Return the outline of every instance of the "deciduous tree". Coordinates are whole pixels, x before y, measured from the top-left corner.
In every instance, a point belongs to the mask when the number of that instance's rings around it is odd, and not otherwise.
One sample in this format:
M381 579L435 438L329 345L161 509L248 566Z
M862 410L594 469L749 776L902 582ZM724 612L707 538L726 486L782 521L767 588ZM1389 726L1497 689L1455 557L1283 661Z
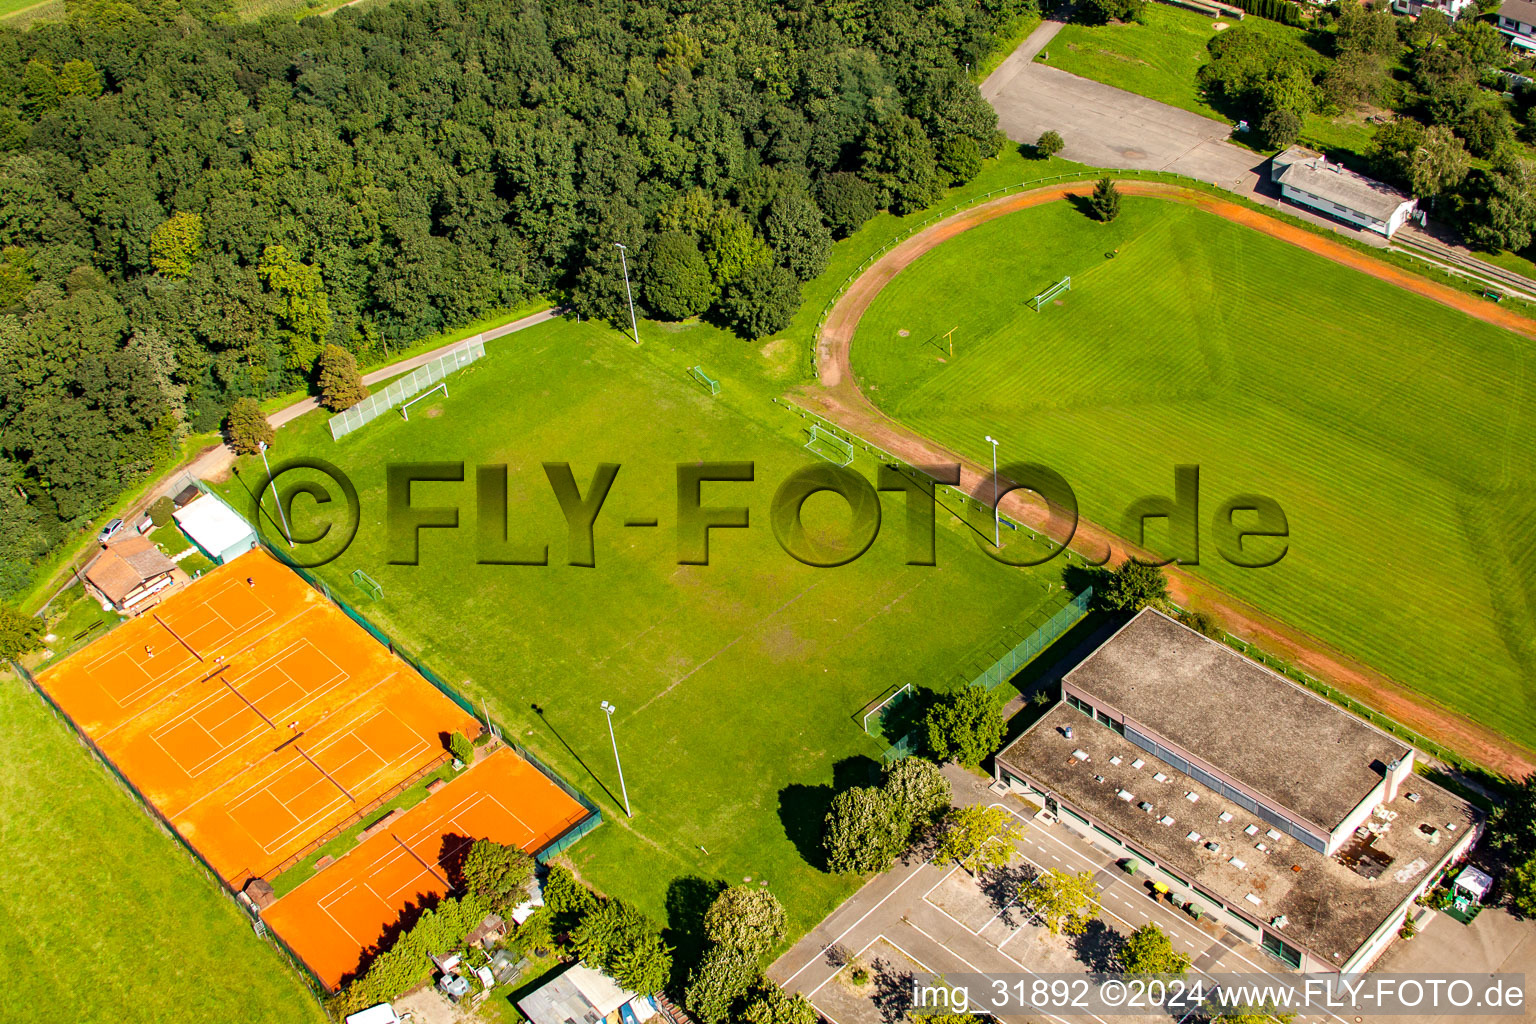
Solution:
M1186 973L1192 962L1189 956L1175 949L1167 935L1154 923L1149 922L1133 932L1118 955L1122 972L1134 975L1170 975L1181 976Z
M271 444L275 433L256 401L249 398L238 398L230 409L225 425L226 441L233 450L241 454L256 454L262 444Z
M978 686L966 686L937 698L924 717L924 732L928 749L939 761L950 760L975 768L1000 746L1005 727L998 701L991 693Z
M350 408L369 395L368 388L364 385L355 359L351 353L337 345L327 345L321 354L317 379L321 404L334 412Z
M830 871L852 873L874 872L887 870L906 847L907 825L889 795L882 790L871 787L855 787L836 794L824 822L823 843Z
M1085 871L1075 874L1062 871L1040 873L1020 894L1020 903L1027 909L1039 915L1053 934L1079 935L1085 931L1089 922L1098 915L1097 899L1101 888L1093 881L1092 871Z
M1006 866L1017 852L1013 844L1024 837L1024 829L1006 808L971 805L955 809L948 817L936 854L937 859L954 861L974 876L993 868Z
M784 909L770 891L760 887L737 885L726 889L717 896L706 912L703 920L704 932L711 942L736 948L754 957L763 954L785 935L787 921Z

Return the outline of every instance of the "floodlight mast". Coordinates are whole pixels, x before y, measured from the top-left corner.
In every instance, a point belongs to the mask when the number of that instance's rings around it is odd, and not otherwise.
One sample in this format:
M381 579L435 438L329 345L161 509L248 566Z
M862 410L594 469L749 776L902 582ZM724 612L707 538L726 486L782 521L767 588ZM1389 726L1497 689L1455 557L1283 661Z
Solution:
M637 323L634 309L630 284L627 273L627 249L623 244L615 242L615 246L621 251L621 263L626 289L626 294L631 319L634 344L640 345L640 340L638 334Z
M988 434L986 441L992 445L993 463L992 480L993 484L994 526L994 546L1000 548L1000 514L998 500L997 446L999 442Z
M272 488L275 502L284 528L284 535L289 547L293 546L291 531L281 499L273 479L266 453L269 446L266 441L260 441L259 447L267 474L267 484Z
M617 708L609 702L604 699L601 703L601 708L606 714L614 753L620 781L626 816L633 818L627 795L627 789L622 770L622 765L619 755L612 723L612 716Z

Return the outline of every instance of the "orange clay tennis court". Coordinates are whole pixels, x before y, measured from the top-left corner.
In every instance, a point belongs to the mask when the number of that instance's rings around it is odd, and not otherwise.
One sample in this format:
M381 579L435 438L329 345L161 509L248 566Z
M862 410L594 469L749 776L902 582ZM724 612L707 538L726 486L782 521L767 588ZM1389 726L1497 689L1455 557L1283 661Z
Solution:
M331 989L357 968L364 953L372 948L407 908L433 903L451 889L446 864L453 863L474 840L483 838L537 852L587 816L587 811L543 774L508 748L497 750L263 912L262 917Z
M442 737L456 731L475 736L480 726L298 576L257 549L231 561L39 677L39 683L225 880L238 887L250 878L265 875L408 778L445 757Z

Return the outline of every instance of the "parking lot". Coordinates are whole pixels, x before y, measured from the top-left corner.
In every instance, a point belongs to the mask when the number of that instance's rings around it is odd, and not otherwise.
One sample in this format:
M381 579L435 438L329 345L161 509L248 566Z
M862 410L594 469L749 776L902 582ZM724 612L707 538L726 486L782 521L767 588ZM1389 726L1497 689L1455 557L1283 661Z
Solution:
M1063 827L1035 821L1031 805L990 791L983 780L948 766L957 804L984 803L1008 807L1027 827L1017 858L1005 871L975 879L956 866L910 861L874 879L773 965L769 974L792 991L804 993L833 1024L891 1024L912 1008L913 978L926 974L1009 974L1029 980L1038 975L1079 974L1109 969L1125 935L1152 921L1192 960L1191 979L1238 973L1289 974L1291 969L1211 920L1198 922L1153 895L1145 879L1125 874L1113 854L1087 843ZM1490 908L1467 927L1443 915L1427 915L1424 931L1414 940L1394 945L1380 969L1394 971L1536 971L1536 927ZM1100 916L1080 938L1053 935L1019 908L1011 896L1033 871L1091 871L1100 888ZM1024 1016L997 1015L1000 1020L1106 1021L1102 1014L1035 1013ZM1366 1018L1317 1012L1296 1015L1297 1024L1358 1024ZM1168 1022L1179 1018L1157 1010L1140 1014L1116 1013L1114 1021ZM971 1012L988 1011L984 993L972 993ZM1480 1018L1461 1016L1456 1021L1520 1019L1508 1016Z

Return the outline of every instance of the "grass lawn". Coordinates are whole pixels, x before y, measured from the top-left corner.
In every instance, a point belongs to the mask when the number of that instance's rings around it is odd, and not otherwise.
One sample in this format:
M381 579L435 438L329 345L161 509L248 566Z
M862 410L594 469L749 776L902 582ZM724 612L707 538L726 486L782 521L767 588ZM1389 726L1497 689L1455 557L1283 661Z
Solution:
M685 378L699 350L674 346L648 323L639 350L607 326L557 320L500 342L479 362L456 375L452 396L413 408L410 422L386 416L339 443L331 442L321 415L308 415L278 432L272 461L303 454L331 460L351 475L360 493L363 523L349 551L321 572L348 599L467 694L484 700L508 731L603 805L607 822L569 852L585 878L667 920L669 891L683 878L766 881L787 907L795 934L810 928L856 887L858 880L821 871L818 834L834 782L864 781L881 749L860 731L854 715L893 682L945 687L968 675L976 647L1011 628L1029 630L1064 602L1057 569L1029 573L1000 566L982 555L962 527L946 522L938 531L937 567L908 567L901 496L885 500L885 528L866 555L844 568L810 568L781 551L767 518L774 489L796 468L821 462L801 448L800 419L738 381L747 371L720 352L709 368L725 385L717 399ZM465 459L467 482L415 484L416 505L459 504L461 529L422 531L419 566L388 564L384 523L384 463ZM752 460L755 482L704 484L704 504L749 506L752 529L713 531L709 566L678 565L676 465L703 460ZM566 526L539 463L569 460L584 494L596 462L622 464L596 527L596 568L568 566ZM474 465L507 463L512 543L549 545L551 566L477 565ZM804 506L809 528L838 532L847 505L820 494ZM602 702L611 699L634 819L625 818ZM383 600L367 603L348 578L360 566L383 586ZM773 347L736 343L744 358L772 363ZM625 529L629 517L658 517L660 529ZM294 531L311 529L301 500ZM239 479L259 478L247 461Z
M5 1020L67 1024L185 1022L189 1024L295 1024L326 1021L323 1013L279 955L254 935L249 922L80 747L68 728L13 676L0 676L0 743L8 753L0 765L0 844L6 864L0 875L0 1013Z
M1004 457L1043 462L1068 477L1088 517L1117 530L1135 497L1172 493L1175 463L1201 466L1202 574L1217 584L1529 747L1536 746L1536 465L1536 356L1526 341L1237 225L1160 199L1128 198L1118 221L1100 226L1065 201L1000 218L953 239L906 270L871 305L854 343L854 367L875 401L890 414L980 461L990 457L983 436L1001 433ZM1254 491L1277 499L1290 517L1290 553L1272 569L1238 569L1219 559L1207 524L1227 497ZM1033 313L1026 299L1069 273L1074 283L1063 304ZM931 340L957 323L956 359L943 363Z

